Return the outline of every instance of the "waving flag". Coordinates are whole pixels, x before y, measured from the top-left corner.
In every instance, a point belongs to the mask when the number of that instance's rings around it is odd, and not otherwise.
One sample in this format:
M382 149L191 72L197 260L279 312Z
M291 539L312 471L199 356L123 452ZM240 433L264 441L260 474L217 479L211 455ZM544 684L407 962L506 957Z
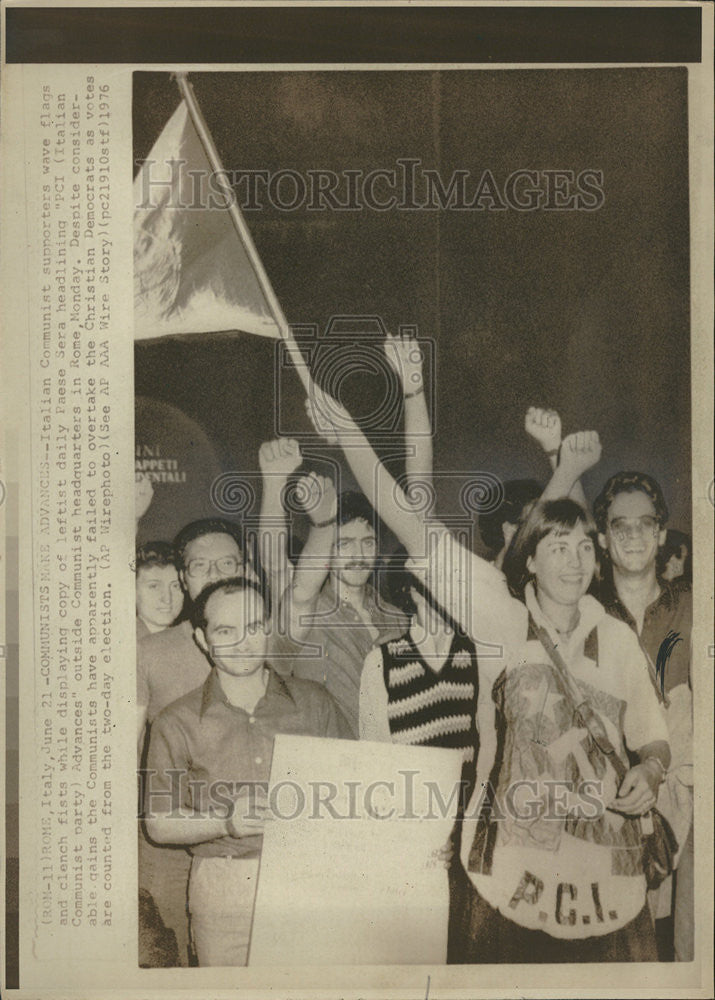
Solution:
M163 130L134 182L135 223L134 241L135 340L172 335L235 330L275 338L282 336L282 315L268 299L274 299L252 243L236 205L227 207L219 200L217 205L195 208L199 178L204 195L210 191L206 179L221 168L197 106L186 100L194 97L183 80L181 103ZM196 124L204 133L202 141Z

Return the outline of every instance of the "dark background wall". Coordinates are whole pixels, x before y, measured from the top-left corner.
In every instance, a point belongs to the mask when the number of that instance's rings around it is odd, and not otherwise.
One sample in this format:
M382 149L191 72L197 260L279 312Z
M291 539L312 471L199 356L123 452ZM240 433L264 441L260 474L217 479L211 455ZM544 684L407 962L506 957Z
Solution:
M602 463L585 478L591 499L609 474L623 468L643 468L662 482L672 509L671 524L690 526L690 409L687 82L685 69L658 69L259 73L191 73L196 94L226 169L363 170L394 169L399 158L414 157L447 180L454 170L470 171L469 191L487 169L500 187L513 170L603 170L605 202L597 211L463 211L445 210L279 211L269 205L244 214L289 323L324 326L336 314L379 315L390 330L409 323L434 342L436 366L431 379L436 472L486 470L503 479L545 474L544 461L522 430L528 405L554 406L561 413L565 432L597 428L605 445ZM173 403L199 424L214 443L223 469L252 470L261 441L274 435L277 413L284 433L307 432L300 385L293 372L276 381L273 342L243 335L229 338L139 343L136 349L136 393ZM134 97L135 170L179 102L176 85L165 73L136 73ZM357 414L370 412L384 385L380 379L359 371L345 383L345 400ZM457 481L437 475L440 506L446 512L455 509Z

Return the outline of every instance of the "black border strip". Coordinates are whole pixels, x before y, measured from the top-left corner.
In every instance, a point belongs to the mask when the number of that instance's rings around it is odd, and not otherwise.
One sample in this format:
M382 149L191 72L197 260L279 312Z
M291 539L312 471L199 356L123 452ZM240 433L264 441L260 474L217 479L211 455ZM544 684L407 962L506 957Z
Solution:
M14 63L338 63L614 63L697 63L701 61L701 8L688 6L656 7L507 7L378 7L374 6L328 7L166 7L121 8L6 7L6 63Z

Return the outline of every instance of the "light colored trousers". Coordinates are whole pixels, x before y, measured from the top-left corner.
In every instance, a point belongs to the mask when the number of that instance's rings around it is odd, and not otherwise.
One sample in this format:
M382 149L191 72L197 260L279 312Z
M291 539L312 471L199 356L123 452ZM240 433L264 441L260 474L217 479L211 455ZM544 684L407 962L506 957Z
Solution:
M188 898L192 941L199 966L241 966L247 964L259 863L259 859L195 857L192 861L189 883Z

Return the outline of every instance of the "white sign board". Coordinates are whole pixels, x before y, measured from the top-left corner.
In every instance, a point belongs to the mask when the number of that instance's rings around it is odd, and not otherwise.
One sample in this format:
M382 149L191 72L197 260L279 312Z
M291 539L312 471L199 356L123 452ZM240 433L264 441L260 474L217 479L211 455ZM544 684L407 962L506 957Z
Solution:
M270 798L274 816L266 825L249 957L249 965L377 965L444 964L446 957L449 896L446 865L439 853L447 846L456 814L462 754L457 750L323 739L277 735L272 765Z

